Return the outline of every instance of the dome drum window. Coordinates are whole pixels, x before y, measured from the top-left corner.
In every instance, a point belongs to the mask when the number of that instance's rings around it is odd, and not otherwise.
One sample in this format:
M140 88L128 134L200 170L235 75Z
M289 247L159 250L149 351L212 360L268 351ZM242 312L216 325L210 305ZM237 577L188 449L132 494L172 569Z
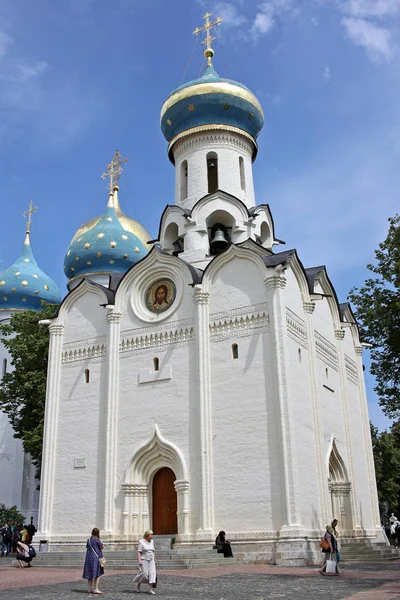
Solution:
M207 154L206 162L207 160L207 173L208 189L208 193L215 193L218 189L218 158L216 152L211 152Z

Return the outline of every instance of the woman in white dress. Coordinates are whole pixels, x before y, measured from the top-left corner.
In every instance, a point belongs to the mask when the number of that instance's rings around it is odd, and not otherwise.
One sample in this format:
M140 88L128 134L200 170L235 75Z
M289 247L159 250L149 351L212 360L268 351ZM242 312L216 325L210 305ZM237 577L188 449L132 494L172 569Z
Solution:
M153 531L147 530L144 534L143 539L139 541L138 548L138 562L144 574L147 578L149 583L149 594L156 595L152 585L156 583L156 565L155 567L156 559L153 537ZM140 583L138 583L136 592L140 592Z

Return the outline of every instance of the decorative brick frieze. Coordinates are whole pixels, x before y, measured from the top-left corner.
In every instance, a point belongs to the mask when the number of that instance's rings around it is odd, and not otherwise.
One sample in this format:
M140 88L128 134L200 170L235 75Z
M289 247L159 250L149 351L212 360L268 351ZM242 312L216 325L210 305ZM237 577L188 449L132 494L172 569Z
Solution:
M162 351L168 347L172 346L177 347L183 347L194 341L195 336L194 325L194 319L187 319L179 321L172 322L157 326L147 327L121 332L120 352L121 358L126 358L138 354L144 354L158 350ZM150 328L152 332L149 332Z
M316 353L318 358L319 358L329 366L335 370L339 371L338 357L336 347L328 340L321 334L315 331L315 339Z
M294 312L287 308L286 311L286 321L288 336L295 341L301 345L305 348L308 348L308 343L306 329L305 321L298 316Z
M268 304L266 303L234 309L227 311L211 314L209 328L211 342L219 342L232 337L245 337L262 333L267 332L269 327Z
M357 385L359 384L359 382L358 371L356 362L346 355L344 356L345 360L346 376L348 380Z

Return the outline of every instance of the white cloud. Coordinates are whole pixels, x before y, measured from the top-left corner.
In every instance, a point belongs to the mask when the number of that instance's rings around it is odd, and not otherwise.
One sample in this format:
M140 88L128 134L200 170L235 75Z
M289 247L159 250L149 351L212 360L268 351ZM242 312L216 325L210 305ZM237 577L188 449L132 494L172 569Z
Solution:
M297 10L294 6L293 0L269 0L259 6L259 11L256 15L250 31L254 41L257 40L261 35L265 35L271 31L275 26L278 18L282 16L284 13L288 13Z
M10 36L4 31L0 30L0 60L4 58L13 44L14 42L13 38Z
M223 23L225 27L239 27L243 25L246 21L246 17L244 15L240 14L235 4L227 2L220 2L215 5L213 14L212 18L216 17L220 17L223 19Z
M330 65L325 65L323 76L323 80L324 82L328 82L331 78L331 70L329 66Z
M392 35L390 30L376 25L366 20L361 18L346 17L341 20L347 35L352 42L366 50L371 60L375 62L390 61L394 55L394 48L392 42Z
M400 0L347 0L341 3L341 7L343 11L352 16L361 18L370 17L382 18L395 15L400 12Z
M50 68L45 60L33 60L17 54L15 40L0 29L0 137L4 140L10 140L31 135L41 143L51 147L63 148L84 132L93 120L98 111L102 109L102 102L94 91L84 93L80 85L67 76L61 81L46 76Z

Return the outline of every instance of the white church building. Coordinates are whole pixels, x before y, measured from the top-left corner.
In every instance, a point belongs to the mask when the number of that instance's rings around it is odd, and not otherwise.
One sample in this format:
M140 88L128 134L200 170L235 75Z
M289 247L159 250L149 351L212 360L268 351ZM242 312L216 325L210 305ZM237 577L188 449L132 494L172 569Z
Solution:
M118 198L122 156L117 153L108 168L110 187L106 213L77 230L64 260L69 292L62 302L57 317L49 323L50 343L38 538L48 540L50 551L82 549L91 527L98 526L108 548L131 549L146 529L175 538L176 547L211 545L219 529L226 530L236 556L282 564L308 564L320 559L319 541L326 524L337 517L342 537L382 540L359 332L349 304L340 304L324 266L304 266L296 250L280 250L269 205L256 205L252 167L257 155L257 137L263 126L263 110L254 94L241 83L219 77L212 64L213 52L208 42L205 53L208 65L203 76L172 91L161 109L161 127L168 144L168 156L176 171L175 200L161 215L158 239L152 241L143 228L121 211Z
M12 315L27 310L40 310L42 300L50 303L59 304L61 300L61 294L53 281L38 266L33 253L30 240L31 216L36 210L30 202L30 208L25 214L28 218L24 243L17 259L12 265L0 273L0 325L9 325ZM35 478L36 469L32 463L30 455L24 452L22 441L14 437L15 433L6 414L0 410L0 502L8 507L16 505L29 524L31 516L34 524L37 527L39 498L38 482ZM0 379L13 369L12 359L6 347L0 341ZM5 524L1 523L0 528Z

